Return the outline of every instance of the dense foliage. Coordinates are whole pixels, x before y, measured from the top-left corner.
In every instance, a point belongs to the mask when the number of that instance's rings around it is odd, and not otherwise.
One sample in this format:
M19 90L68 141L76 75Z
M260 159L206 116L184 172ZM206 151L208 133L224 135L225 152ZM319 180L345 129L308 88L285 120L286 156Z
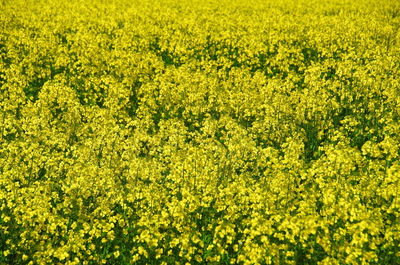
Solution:
M255 1L239 0L132 0L110 1L2 0L0 7L0 264L400 264L400 202L398 190L400 175L400 2L388 0L259 0Z

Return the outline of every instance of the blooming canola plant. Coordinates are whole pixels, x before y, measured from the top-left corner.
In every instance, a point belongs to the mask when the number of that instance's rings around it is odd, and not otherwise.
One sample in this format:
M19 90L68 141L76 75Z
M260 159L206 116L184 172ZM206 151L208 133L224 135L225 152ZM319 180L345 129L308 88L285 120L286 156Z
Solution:
M328 264L400 264L400 160L400 5L398 1L379 0L254 0L132 0L110 1L2 0L0 8L0 264Z

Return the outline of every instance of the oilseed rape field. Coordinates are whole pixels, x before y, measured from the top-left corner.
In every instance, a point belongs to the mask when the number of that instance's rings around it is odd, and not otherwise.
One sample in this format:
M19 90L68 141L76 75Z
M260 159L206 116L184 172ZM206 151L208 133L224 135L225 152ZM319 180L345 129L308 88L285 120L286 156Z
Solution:
M69 0L1 0L0 8L0 264L117 264L244 264L326 264L400 264L400 2L393 0L158 0Z

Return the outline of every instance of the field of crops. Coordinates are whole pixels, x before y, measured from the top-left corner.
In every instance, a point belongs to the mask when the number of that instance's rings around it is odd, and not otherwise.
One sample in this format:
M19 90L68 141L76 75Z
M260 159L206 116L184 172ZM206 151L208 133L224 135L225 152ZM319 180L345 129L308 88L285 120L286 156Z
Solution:
M254 264L400 264L400 1L392 0L125 0L116 1L0 0L0 264Z

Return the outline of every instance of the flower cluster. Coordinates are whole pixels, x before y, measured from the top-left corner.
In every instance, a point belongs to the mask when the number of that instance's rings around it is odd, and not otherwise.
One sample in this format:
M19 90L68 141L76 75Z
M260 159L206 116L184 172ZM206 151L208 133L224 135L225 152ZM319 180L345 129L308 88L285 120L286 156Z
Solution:
M234 0L132 0L108 1L4 0L0 7L0 264L338 264L400 264L400 3L392 0L297 0Z

